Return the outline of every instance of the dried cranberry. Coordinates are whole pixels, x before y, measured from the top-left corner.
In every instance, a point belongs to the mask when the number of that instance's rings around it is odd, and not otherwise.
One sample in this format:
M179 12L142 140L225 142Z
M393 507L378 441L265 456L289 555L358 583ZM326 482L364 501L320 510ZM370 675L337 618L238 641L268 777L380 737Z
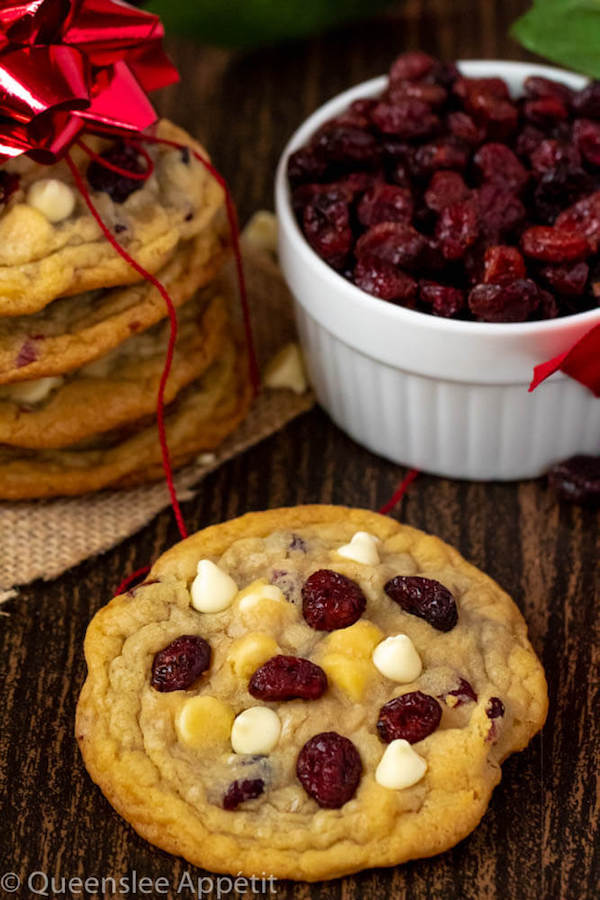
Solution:
M530 155L530 161L533 169L536 174L541 175L549 171L555 170L561 163L565 163L570 166L577 168L581 165L581 157L577 147L570 144L553 139L544 139L537 144Z
M307 659L293 656L278 655L271 658L255 671L250 680L248 688L250 694L255 698L267 701L283 701L297 698L309 700L318 699L325 691L327 687L327 677L322 668Z
M32 336L24 341L19 350L15 359L15 368L21 368L30 364L38 359L39 355L39 351L35 342L38 339Z
M535 282L529 279L519 279L503 284L478 284L471 290L468 300L469 307L474 316L481 321L492 322L521 322L527 320L533 312L537 309L540 302L539 290Z
M587 119L579 119L574 122L573 129L573 139L576 145L587 162L594 166L600 166L600 122L594 121Z
M351 625L359 619L366 607L366 598L358 584L346 576L328 569L321 569L313 573L305 582L302 589L303 609L304 618L311 627L320 630L330 631Z
M451 260L457 260L462 258L467 250L477 239L479 232L479 223L477 210L475 204L469 200L445 206L440 215L436 226L435 235L439 243L444 258Z
M372 295L387 301L397 301L409 304L415 297L417 292L417 282L406 273L389 263L373 257L366 257L358 260L353 275L354 283L363 290Z
M115 203L121 204L133 193L143 187L144 181L140 179L128 178L94 160L89 165L87 171L87 180L94 191L107 193ZM100 154L100 157L113 165L130 172L140 174L145 171L145 166L136 147L124 142L118 142Z
M385 584L384 590L387 595L405 611L423 619L436 629L445 632L450 631L458 623L458 613L455 599L449 590L437 581L419 576L399 576L394 577Z
M414 99L427 104L433 107L438 107L443 105L447 99L447 92L445 88L439 84L419 82L402 81L392 83L384 95L383 99L393 104L409 99Z
M159 692L169 692L177 690L188 690L210 665L211 651L209 643L203 638L196 635L181 635L162 650L155 654L152 665L151 686Z
M421 51L407 51L396 58L389 71L389 78L391 83L398 81L417 81L423 78L431 72L436 64L436 60L432 57Z
M558 293L569 296L580 296L584 291L587 283L589 272L589 265L582 261L571 265L555 266L548 265L541 267L540 274L551 288Z
M548 473L548 482L562 500L581 505L595 507L600 506L600 456L576 455L553 466Z
M438 132L441 126L440 119L432 111L430 106L418 100L409 99L392 103L380 101L373 111L372 116L373 121L380 130L386 134L392 134L404 139L425 138Z
M427 243L425 238L411 226L403 223L381 223L369 229L359 240L356 245L355 252L358 258L373 256L398 266L409 269L417 265L422 255L427 250Z
M446 696L451 696L456 698L456 702L454 704L454 708L469 702L477 702L478 697L470 682L463 678L460 678L457 687L453 690L447 692Z
M471 193L463 178L459 173L451 171L437 171L432 177L424 197L427 207L436 212L441 212L446 206L464 201L469 198Z
M485 184L474 193L479 213L480 226L484 235L496 242L514 232L525 220L526 213L524 205L516 195L494 184Z
M485 130L475 123L472 117L462 111L456 111L448 114L447 119L448 129L454 137L473 147L477 146L482 143L485 138Z
M518 156L529 158L546 136L543 131L529 124L523 127L516 138L515 145L515 151Z
M534 204L535 214L539 221L548 224L552 224L558 215L566 206L575 202L582 194L587 193L591 190L592 182L591 176L581 168L573 165L566 160L558 163L556 168L545 173L539 180L534 192Z
M484 273L484 283L502 284L526 277L525 263L521 254L517 248L505 245L494 245L487 248L485 252Z
M495 184L512 193L520 193L528 181L529 175L515 154L506 145L499 143L486 143L480 147L473 159L474 164L484 182Z
M417 148L411 160L411 170L419 177L427 177L437 170L448 169L465 170L469 157L468 146L451 137L427 143Z
M305 743L298 757L296 767L297 776L307 794L315 800L321 807L331 809L340 808L354 796L362 775L362 763L357 750L351 740L331 731L317 734Z
M600 81L593 81L572 97L572 106L574 110L579 116L596 119L600 118Z
M334 268L342 267L352 247L353 238L350 226L349 210L346 192L342 189L333 187L326 192L319 193L305 206L303 214L303 229L308 242L317 253Z
M448 318L455 317L464 309L465 303L465 296L463 291L455 287L444 285L429 281L423 280L420 284L420 298L426 305L431 306L433 313L438 316Z
M224 809L229 810L234 810L245 801L257 798L264 792L264 783L263 779L258 778L256 779L236 780L230 784L223 798L222 804Z
M334 163L352 166L373 166L381 159L381 150L375 137L369 132L363 129L348 125L329 124L323 126L314 138L312 144L312 148L317 157L327 163Z
M293 534L289 546L289 550L302 552L303 553L307 553L307 545L303 538L296 534Z
M369 129L371 122L370 115L377 102L376 100L368 99L359 99L351 103L347 110L335 118L336 124L345 125L351 125L363 129Z
M435 731L441 722L442 708L435 698L420 691L415 691L400 696L388 702L380 709L377 724L377 729L380 739L386 743L402 738L412 744L424 739Z
M556 318L559 314L559 310L557 301L554 295L543 289L539 289L539 295L538 314L540 319L551 319Z
M379 183L374 185L365 192L358 206L357 212L359 220L364 226L369 227L382 222L401 222L410 223L413 210L413 202L411 192L407 189L383 183Z
M584 258L590 254L590 247L586 239L577 233L560 227L534 226L523 232L521 239L521 245L524 253L528 256L542 261L559 263L572 261Z
M498 77L491 77L475 78L461 77L455 82L453 90L455 94L461 98L466 103L472 95L485 94L500 99L509 99L510 95L508 87L505 81Z
M287 169L288 176L292 185L301 183L318 181L324 177L327 167L323 160L317 157L312 148L302 148L290 155L288 160Z
M586 238L595 252L600 241L600 190L588 196L584 197L567 209L560 213L556 220L556 226L561 229L575 232Z
M491 697L488 702L486 709L486 714L489 719L495 719L503 716L505 712L504 703L497 697Z
M543 126L558 120L566 120L568 117L568 110L564 101L557 97L546 96L535 100L526 101L523 106L524 117L535 124Z
M5 204L9 201L10 197L18 190L20 182L20 177L16 174L8 172L4 170L0 170L0 203Z
M454 86L454 91L463 98L466 111L472 115L477 122L484 124L489 140L503 140L507 138L516 130L518 123L518 112L516 106L510 100L507 86L501 79L491 78L487 79L459 79Z
M540 76L529 76L524 83L524 90L527 97L535 99L547 97L552 97L560 100L568 104L570 103L574 92L566 85L560 82Z

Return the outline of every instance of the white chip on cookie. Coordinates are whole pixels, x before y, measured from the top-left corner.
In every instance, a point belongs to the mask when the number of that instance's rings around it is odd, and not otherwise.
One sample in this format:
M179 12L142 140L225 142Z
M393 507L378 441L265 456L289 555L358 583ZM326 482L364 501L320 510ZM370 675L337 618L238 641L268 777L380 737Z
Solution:
M239 606L240 613L246 612L266 600L267 601L287 603L285 596L281 590L275 585L266 583L257 582L250 586L251 588L248 592L244 592L240 595Z
M0 387L0 399L7 399L15 403L35 404L40 403L48 397L53 390L61 385L64 381L63 377L57 376L49 376L29 381L25 381L10 385Z
M372 655L373 663L380 673L391 680L401 683L409 683L418 678L422 671L422 661L410 637L404 634L398 634L389 637L379 643L375 648Z
M234 718L234 712L230 705L217 698L207 695L202 695L189 698L185 701L178 714L175 721L177 736L182 743L194 749L200 749L206 746L223 743L229 739Z
M51 178L43 178L31 183L26 195L26 203L44 215L49 222L57 223L67 218L73 213L76 202L76 197L74 192L70 187L60 180Z
M338 555L356 562L367 565L378 565L380 561L377 545L381 542L377 537L367 532L359 531L354 534L350 542L337 549Z
M210 613L221 612L230 606L238 591L238 586L232 578L210 560L205 559L199 561L197 568L197 574L191 586L191 604L193 608L200 612Z
M427 763L412 747L405 739L398 739L392 741L387 747L376 769L375 776L377 783L386 788L393 790L399 790L412 786L422 779L427 769Z
M281 722L277 713L267 707L256 706L245 710L238 715L234 721L231 733L231 739L233 750L239 754L269 754L278 743L281 731Z

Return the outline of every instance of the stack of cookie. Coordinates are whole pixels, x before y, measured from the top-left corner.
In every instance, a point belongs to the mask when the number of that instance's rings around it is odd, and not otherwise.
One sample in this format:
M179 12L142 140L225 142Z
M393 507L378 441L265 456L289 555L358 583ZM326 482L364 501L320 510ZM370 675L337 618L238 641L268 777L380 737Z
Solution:
M0 171L0 499L20 499L75 494L157 480L163 475L155 412L169 334L168 310L160 293L111 246L85 202L66 161L43 166L24 156L7 163ZM183 465L202 451L214 449L242 418L251 402L245 357L232 336L227 304L217 277L228 254L229 236L222 189L188 148L206 154L187 134L163 119L156 128L155 136L184 146L127 143L117 139L85 138L86 149L75 147L71 154L94 206L111 233L132 258L161 281L178 309L179 334L165 396L165 422L173 465Z

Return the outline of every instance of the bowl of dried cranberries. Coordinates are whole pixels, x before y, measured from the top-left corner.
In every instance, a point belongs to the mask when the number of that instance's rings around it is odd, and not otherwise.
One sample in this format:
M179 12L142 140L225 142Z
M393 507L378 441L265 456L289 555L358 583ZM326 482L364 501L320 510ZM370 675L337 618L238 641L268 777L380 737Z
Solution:
M277 170L276 192L281 264L292 293L309 372L320 401L338 425L369 449L394 461L445 476L473 479L512 479L538 476L566 455L597 452L600 441L600 401L582 385L558 371L532 394L527 389L536 365L567 350L600 319L600 84L552 67L503 61L443 63L416 51L398 57L387 76L370 80L336 97L312 114L290 139Z

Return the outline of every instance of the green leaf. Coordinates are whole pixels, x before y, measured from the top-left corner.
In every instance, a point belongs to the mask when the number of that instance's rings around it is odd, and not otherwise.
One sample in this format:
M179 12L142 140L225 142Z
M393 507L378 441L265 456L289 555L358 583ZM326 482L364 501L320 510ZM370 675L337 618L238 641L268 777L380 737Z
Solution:
M526 48L553 61L594 78L600 78L600 0L534 0L533 8L513 24L511 32Z
M228 46L253 46L313 33L342 21L372 16L392 0L151 0L147 8L160 15L168 33L177 33L196 38L204 42Z

